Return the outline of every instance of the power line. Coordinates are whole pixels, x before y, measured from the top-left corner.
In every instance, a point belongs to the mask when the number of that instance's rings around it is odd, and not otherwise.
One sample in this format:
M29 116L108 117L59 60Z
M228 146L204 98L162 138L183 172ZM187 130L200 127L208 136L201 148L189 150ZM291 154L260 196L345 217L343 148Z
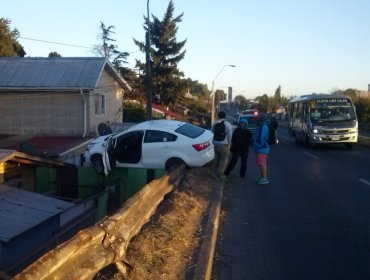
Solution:
M20 36L19 38L26 40L28 40L40 42L52 44L68 46L73 47L83 48L93 50L95 49L93 47L89 47L78 45L69 44L56 42L44 40L31 38L24 37ZM130 52L126 52L130 54L135 53L139 53L139 51L132 51Z
M61 45L75 47L90 49L91 49L93 48L89 47L77 45L68 44L56 42L43 40L30 38L24 37L19 37L19 38L27 40L42 42L47 43Z

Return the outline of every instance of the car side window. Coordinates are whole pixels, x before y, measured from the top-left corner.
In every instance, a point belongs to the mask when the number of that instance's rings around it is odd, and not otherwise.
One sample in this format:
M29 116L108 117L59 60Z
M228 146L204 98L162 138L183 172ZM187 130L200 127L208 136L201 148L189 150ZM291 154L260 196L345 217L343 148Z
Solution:
M144 139L144 143L148 143L165 142L172 142L176 141L177 137L176 135L167 132L155 130L147 130Z

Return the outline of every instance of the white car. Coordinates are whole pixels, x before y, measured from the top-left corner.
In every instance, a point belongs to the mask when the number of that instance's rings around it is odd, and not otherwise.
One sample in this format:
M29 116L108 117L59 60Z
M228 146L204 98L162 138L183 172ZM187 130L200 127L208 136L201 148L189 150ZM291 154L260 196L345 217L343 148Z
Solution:
M154 169L164 169L170 171L178 167L179 165L184 164L188 167L201 167L211 162L214 158L214 150L212 142L213 136L212 132L191 124L183 122L171 120L150 120L135 125L123 132L98 137L88 144L84 154L85 160L85 165L94 167L97 172L108 174L113 167L128 167Z

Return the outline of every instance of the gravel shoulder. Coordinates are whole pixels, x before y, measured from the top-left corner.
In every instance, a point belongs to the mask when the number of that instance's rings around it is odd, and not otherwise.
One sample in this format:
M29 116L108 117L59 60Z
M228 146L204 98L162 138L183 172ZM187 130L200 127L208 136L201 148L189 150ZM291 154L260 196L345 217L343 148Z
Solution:
M184 171L186 173L179 185L175 187L174 191L167 195L162 203L158 208L155 214L136 237L132 239L128 247L125 260L122 261L122 269L118 270L116 266L110 266L99 272L95 279L99 280L108 279L114 279L118 280L127 279L135 280L152 279L192 279L195 267L198 263L198 259L203 236L213 193L218 183L212 177L210 167L204 167Z

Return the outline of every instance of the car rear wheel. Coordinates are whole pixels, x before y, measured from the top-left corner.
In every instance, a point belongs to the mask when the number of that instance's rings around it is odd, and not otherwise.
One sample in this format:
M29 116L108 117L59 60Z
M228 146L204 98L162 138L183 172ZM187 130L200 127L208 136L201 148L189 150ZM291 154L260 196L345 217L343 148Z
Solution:
M185 164L182 159L176 158L170 158L172 159L168 159L165 165L165 168L168 173L169 173L175 170L181 166L181 165Z
M94 155L93 157L92 155L91 162L92 166L97 173L102 174L104 173L104 166L103 162L102 157L101 155Z

